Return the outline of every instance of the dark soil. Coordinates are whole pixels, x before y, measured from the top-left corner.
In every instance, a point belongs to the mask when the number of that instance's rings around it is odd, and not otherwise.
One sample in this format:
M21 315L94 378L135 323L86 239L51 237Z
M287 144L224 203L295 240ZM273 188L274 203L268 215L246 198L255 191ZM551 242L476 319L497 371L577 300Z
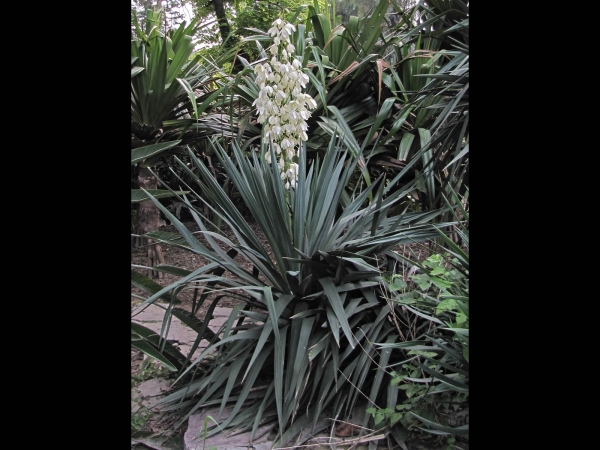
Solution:
M190 270L195 270L210 262L206 259L188 250L165 244L161 244L166 265L174 266ZM145 248L138 248L132 247L131 265L148 266L148 260ZM178 294L178 298L182 302L178 306L189 311L192 309L194 289L184 289ZM179 276L163 273L160 279L152 278L162 286L166 286L178 280ZM231 307L240 302L233 297L224 297L219 302L218 307ZM262 232L254 222L249 224L265 247L269 247ZM252 265L240 255L234 258L245 270L252 271ZM183 223L192 233L199 232L199 228L194 221ZM209 301L204 303L196 316L201 318L210 305ZM235 242L235 235L224 227L221 232L229 239ZM159 230L174 233L178 233L174 225L166 225ZM208 246L208 243L201 233L194 234L201 243ZM145 297L149 296L142 291L132 287L132 293ZM148 271L143 269L134 268L148 277ZM132 306L141 301L132 296ZM222 249L230 250L225 244L219 243ZM222 276L231 277L230 273L226 273Z

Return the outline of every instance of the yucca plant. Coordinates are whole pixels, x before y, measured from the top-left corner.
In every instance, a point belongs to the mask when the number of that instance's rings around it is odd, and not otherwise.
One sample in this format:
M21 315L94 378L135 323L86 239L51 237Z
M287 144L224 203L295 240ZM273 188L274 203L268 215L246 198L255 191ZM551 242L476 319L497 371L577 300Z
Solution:
M449 188L458 189L462 194L468 183L468 124L468 5L459 0L419 2L409 8L402 8L391 2L402 20L385 35L378 31L365 40L367 28L378 24L390 2L382 1L369 19L352 18L345 27L330 25L323 15L313 14L313 33L318 37L315 42L326 41L327 52L313 48L315 69L311 78L312 94L325 108L313 113L320 125L313 133L311 144L318 145L318 137L336 132L345 139L350 149L360 148L365 158L363 177L368 185L370 179L384 172L391 176L408 171L405 175L419 180L411 196L411 203L417 200L416 208L436 209L443 203L441 194L449 195ZM358 82L369 87L366 99L362 101ZM334 61L344 70L336 75ZM450 220L447 215L438 220Z
M234 115L227 115L215 108L213 104L224 84L222 80L226 76L194 51L193 37L198 28L198 20L194 19L189 25L183 22L177 28L166 33L160 30L162 10L149 10L143 31L134 14L133 21L135 32L131 41L131 117L132 177L136 179L139 188L152 191L164 199L166 193L158 193L156 179L149 170L159 171L169 165L168 155L182 153L182 145L187 144L201 147L201 141L215 134L226 138L238 137L237 121ZM131 193L138 209L137 235L142 235L159 229L159 211L139 190ZM160 246L138 238L138 245L147 244L149 265L164 263Z
M215 134L224 137L238 137L237 122L216 107L215 100L223 88L229 84L228 76L217 66L234 55L229 51L223 51L215 62L211 62L194 52L193 36L199 26L196 18L188 26L185 21L176 29L165 34L160 31L161 11L148 11L145 33L135 21L136 34L131 40L132 82L131 115L132 148L162 142L179 140L181 144L194 144L198 141ZM159 158L157 154L146 162L150 165Z
M198 61L188 61L193 50L192 35L196 28L196 20L187 27L184 21L170 37L160 31L161 25L162 10L148 10L144 31L140 26L134 13L132 18L135 32L131 40L131 119L132 177L136 178L138 187L148 190L157 190L157 182L149 168L156 167L164 153L172 150L182 139L165 138L164 121L185 113L191 101L196 108L193 87L197 85L200 78L197 73L199 69ZM149 231L156 231L159 227L159 212L152 202L142 199L138 204L137 225L136 234L142 235ZM164 263L161 248L139 238L137 242L138 246L147 244L149 265Z
M400 137L397 158L424 175L418 189L423 197L421 202L426 209L435 209L444 203L443 196L450 196L453 190L464 195L469 183L469 5L461 0L435 0L418 3L412 11L419 16L421 22L408 31L395 36L405 45L396 47L395 59L383 81L402 106L396 114L402 121L403 132L399 134L391 133L382 135L381 142L386 144ZM450 220L449 212L439 220Z
M160 298L170 298L182 289L200 289L200 302L194 305L193 312L205 301L211 302L204 326L209 322L210 312L224 295L240 299L217 342L181 370L173 392L160 402L174 408L187 408L182 424L195 410L211 405L221 405L220 427L256 431L259 425L270 422L277 431L277 445L284 446L304 428L314 426L322 412L331 417L344 418L351 414L362 391L374 405L394 403L396 389L391 387L389 376L376 368L387 364L387 353L377 354L371 342L397 342L397 331L389 315L390 310L381 290L382 273L389 270L387 258L394 247L435 238L438 231L429 223L440 211L390 215L389 210L414 187L409 183L392 196L383 197L383 177L374 181L369 188L354 196L340 214L338 206L342 192L357 163L358 157L349 157L339 140L333 137L323 159L307 167L305 145L300 149L297 188L288 190L283 185L277 165L269 165L264 158L265 143L259 155L245 156L236 141L232 142L233 159L218 141L213 142L215 152L268 242L266 248L204 164L191 151L190 156L199 174L194 185L186 185L192 196L202 200L199 191L210 200L213 211L236 236L233 242L218 232L209 231L210 223L193 205L187 195L180 199L189 205L206 246L157 200L156 204L175 226L180 233L148 232L149 238L188 249L211 262L194 271L159 266L154 269L182 275L180 280L151 294L138 308L142 308ZM242 269L240 257L252 263L253 271ZM371 192L375 195L373 202L365 202ZM165 319L168 324L171 309L167 308ZM181 168L194 175L182 161ZM208 434L218 433L219 428L214 427Z

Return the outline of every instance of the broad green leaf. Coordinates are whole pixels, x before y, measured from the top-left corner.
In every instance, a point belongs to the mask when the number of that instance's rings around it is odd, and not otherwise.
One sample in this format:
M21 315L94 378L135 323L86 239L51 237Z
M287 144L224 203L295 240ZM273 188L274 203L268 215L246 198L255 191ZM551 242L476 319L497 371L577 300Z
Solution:
M453 299L446 299L444 300L443 300L437 305L436 310L436 314L438 315L442 313L444 311L453 311L457 310L457 305L455 300Z
M163 356L161 352L152 345L145 341L144 340L132 338L131 345L134 348L155 359L163 364L168 370L172 371L176 371L178 370L167 358Z
M132 338L131 336L131 346L156 359L165 365L169 370L174 371L178 370L182 367L185 357L169 342L161 338L158 334L144 326L131 321ZM163 350L159 349L163 346Z
M348 341L353 349L355 346L355 340L350 329L345 313L343 304L331 277L327 277L325 278L319 279L319 283L323 286L324 292L328 299L338 321Z
M137 148L131 150L131 165L138 163L147 159L176 146L182 141L180 140L176 140L163 143L153 144Z
M179 78L176 78L176 80L184 89L188 95L188 97L192 106L193 112L193 118L195 119L199 119L195 93L187 80Z
M178 191L172 192L168 190L152 189L148 189L147 192L156 198L166 198L189 193L189 191ZM141 189L131 189L131 203L138 203L149 199L148 195Z
M411 411L407 412L421 422L435 430L438 430L449 434L456 435L469 435L469 425L467 424L462 426L456 427L450 427L439 424L429 420Z
M208 340L216 339L217 343L219 340L215 335L215 334L208 326L208 321L199 319L193 315L189 312L181 308L172 308L172 315L178 318L182 322L191 328L195 331L202 337Z
M150 294L155 294L159 292L165 288L151 279L144 275L134 270L131 270L131 284L136 287ZM171 302L172 298L171 294L165 293L160 295L160 298L168 302ZM181 301L175 296L176 303Z
M146 69L143 67L132 67L131 72L131 78L132 78L144 70Z

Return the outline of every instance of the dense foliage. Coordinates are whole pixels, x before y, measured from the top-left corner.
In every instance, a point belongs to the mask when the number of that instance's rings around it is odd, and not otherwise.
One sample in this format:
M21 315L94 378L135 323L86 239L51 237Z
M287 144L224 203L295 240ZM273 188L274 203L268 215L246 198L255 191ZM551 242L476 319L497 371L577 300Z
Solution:
M347 418L357 407L367 411L360 434L381 432L404 448L406 440L417 433L430 433L433 439L459 449L468 439L469 362L469 240L469 45L468 4L460 0L430 0L403 4L381 0L364 19L350 15L344 23L314 2L303 16L280 17L258 27L240 41L237 51L252 45L256 52L237 59L242 68L229 76L222 64L234 64L235 49L224 50L215 62L191 57L184 67L195 67L196 85L181 83L188 98L164 110L174 116L153 125L177 140L178 154L165 161L169 172L155 173L165 191L187 210L200 231L195 233L153 192L141 192L177 228L177 233L150 231L144 234L150 240L182 248L208 259L209 264L192 270L158 264L151 269L181 277L165 288L144 275L142 266L132 266L132 285L147 292L135 311L157 301L166 302L165 327L174 315L199 333L194 348L185 356L157 334L132 323L132 345L178 373L171 392L161 403L184 412L179 426L196 410L212 404L227 412L207 434L215 434L222 428L256 432L259 426L271 423L279 446L288 446L305 429L318 430L319 417ZM225 327L214 336L207 331L211 313L225 295L238 300ZM185 288L195 291L192 312L172 308L179 292ZM248 212L268 241L266 249L243 215ZM142 163L154 153L149 149L132 151L132 162ZM196 359L190 357L204 337L212 344ZM419 244L427 249L427 257L407 256ZM210 306L205 317L196 316L202 304ZM163 63L167 68L177 60L167 54ZM233 231L234 239L226 238L224 230ZM215 125L222 133L208 132Z

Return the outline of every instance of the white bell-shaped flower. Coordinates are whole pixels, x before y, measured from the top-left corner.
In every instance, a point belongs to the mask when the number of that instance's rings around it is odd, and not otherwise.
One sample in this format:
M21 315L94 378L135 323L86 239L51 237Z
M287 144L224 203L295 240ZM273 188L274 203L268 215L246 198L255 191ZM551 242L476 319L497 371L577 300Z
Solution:
M257 64L254 70L259 91L258 98L253 102L258 114L258 123L263 124L264 137L269 140L265 157L267 162L271 164L270 141L278 158L277 162L282 181L286 189L295 188L297 184L298 166L293 160L296 156L297 149L303 141L308 141L307 131L308 127L306 122L311 116L310 109L316 108L316 103L311 96L302 92L309 80L308 76L303 72L301 63L294 55L296 49L289 39L297 29L291 24L276 18L268 32L273 39L273 43L268 49L272 59L262 64Z

